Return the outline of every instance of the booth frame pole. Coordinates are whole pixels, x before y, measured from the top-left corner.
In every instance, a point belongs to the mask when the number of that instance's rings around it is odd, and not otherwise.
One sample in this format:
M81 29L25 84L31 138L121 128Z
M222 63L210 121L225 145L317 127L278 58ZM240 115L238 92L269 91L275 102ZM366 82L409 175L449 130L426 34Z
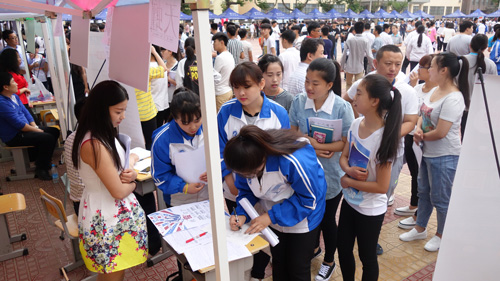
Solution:
M209 0L201 0L197 1L190 1L190 7L193 12L193 22L195 33L195 46L197 59L199 84L203 125L203 130L205 146L205 152L208 180L210 205L213 239L216 280L230 280L228 257L226 238L226 218L224 212L225 203L223 193L219 143L216 105L211 48L205 45L211 41L209 34L209 13L208 9L210 4Z

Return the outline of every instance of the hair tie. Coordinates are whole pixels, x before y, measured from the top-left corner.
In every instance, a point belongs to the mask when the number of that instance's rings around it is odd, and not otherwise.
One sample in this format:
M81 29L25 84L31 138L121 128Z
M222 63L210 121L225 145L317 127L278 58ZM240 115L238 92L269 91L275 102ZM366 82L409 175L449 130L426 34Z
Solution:
M393 101L394 99L394 88L395 90L394 86L390 92L391 98Z

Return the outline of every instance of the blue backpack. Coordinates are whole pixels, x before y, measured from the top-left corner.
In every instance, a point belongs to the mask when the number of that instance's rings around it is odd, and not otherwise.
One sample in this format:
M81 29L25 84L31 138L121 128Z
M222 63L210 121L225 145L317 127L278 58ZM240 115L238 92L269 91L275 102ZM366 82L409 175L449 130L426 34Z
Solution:
M492 47L490 55L490 59L494 61L497 66L497 72L500 76L500 40L496 40L493 46Z

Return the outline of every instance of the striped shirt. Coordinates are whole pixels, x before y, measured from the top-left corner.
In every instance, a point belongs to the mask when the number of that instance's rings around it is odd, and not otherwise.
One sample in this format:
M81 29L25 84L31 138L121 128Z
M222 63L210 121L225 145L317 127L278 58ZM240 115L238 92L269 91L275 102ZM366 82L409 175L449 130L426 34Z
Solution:
M236 65L237 64L240 62L240 55L243 51L243 47L242 43L238 40L234 39L229 39L228 42L227 50L231 53L234 59Z
M85 186L79 174L78 170L74 168L72 158L72 151L74 140L75 134L76 136L76 131L67 137L64 143L64 159L66 164L67 172L67 176L70 183L70 194L69 196L71 200L75 202L79 202L82 196Z
M149 67L149 74L148 91L146 92L136 89L135 90L136 99L139 112L140 121L143 122L148 121L152 119L156 116L158 111L152 97L151 92L151 79L163 78L165 72L162 66L156 67Z

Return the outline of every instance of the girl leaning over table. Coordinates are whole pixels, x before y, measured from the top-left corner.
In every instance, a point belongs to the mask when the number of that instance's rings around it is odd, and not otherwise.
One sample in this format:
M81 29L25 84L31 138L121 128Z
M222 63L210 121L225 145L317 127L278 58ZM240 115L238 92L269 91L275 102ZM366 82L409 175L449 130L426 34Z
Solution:
M259 204L256 208L261 215L250 222L247 233L257 233L270 226L279 239L280 243L271 248L273 259L273 280L311 280L310 265L319 229L325 210L326 181L323 169L316 156L314 149L305 138L296 132L288 130L263 130L253 125L249 125L242 128L237 136L228 141L224 150L224 157L227 167L236 173L235 185L238 189L237 206L238 222L235 215L231 216L230 221L231 229L237 231L249 218L239 202L242 198L246 198L252 205Z
M125 269L144 263L147 257L147 241L146 218L143 210L132 192L136 188L135 179L137 175L133 169L125 167L125 147L118 139L118 127L125 117L128 100L127 91L117 82L108 80L99 83L92 89L82 110L72 149L72 160L82 179L85 186L81 200L78 221L79 228L80 248L84 262L89 270L99 273L97 280L124 280Z
M151 173L156 185L164 194L164 199L167 204L171 206L177 206L190 203L208 200L208 187L202 182L207 182L207 173L205 172L199 176L199 181L189 183L177 175L174 155L199 149L203 149L204 143L203 137L202 120L199 96L193 92L185 88L181 87L175 91L170 107L171 120L153 132ZM178 263L179 269L181 268L179 261Z

